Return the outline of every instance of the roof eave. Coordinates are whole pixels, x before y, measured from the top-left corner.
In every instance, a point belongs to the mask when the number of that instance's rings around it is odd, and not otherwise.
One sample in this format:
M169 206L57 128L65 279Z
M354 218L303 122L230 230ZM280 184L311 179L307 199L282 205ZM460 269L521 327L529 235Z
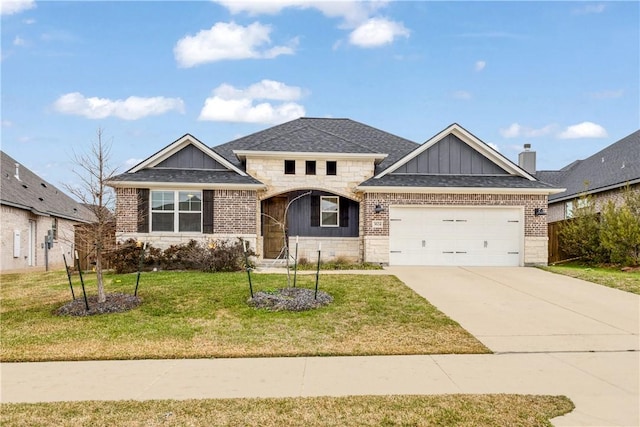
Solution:
M376 161L381 161L386 158L389 154L379 153L353 153L331 152L303 152L281 151L263 151L241 150L232 150L238 159L243 160L248 157L261 158L276 158L299 159L309 159L311 156L315 159L361 159L366 160L370 159Z
M640 178L637 179L626 181L619 183L606 186L591 190L582 191L578 193L574 193L568 194L550 201L550 203L555 203L573 199L579 197L584 194L595 194L603 192L617 189L625 187L628 185L640 184Z
M448 193L463 194L519 194L542 195L547 195L559 193L566 190L555 188L515 188L493 187L417 187L395 186L358 186L354 189L358 192L367 193L421 193L444 194Z
M238 190L259 190L266 189L266 185L262 184L219 183L194 183L190 182L186 183L182 182L167 182L145 181L114 181L107 183L110 187L117 188L139 188L162 189L215 189Z

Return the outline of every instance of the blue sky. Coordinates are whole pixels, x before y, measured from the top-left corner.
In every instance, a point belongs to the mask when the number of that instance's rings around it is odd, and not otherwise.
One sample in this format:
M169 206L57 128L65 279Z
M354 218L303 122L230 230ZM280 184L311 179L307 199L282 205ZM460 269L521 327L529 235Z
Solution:
M189 2L141 1L78 2L2 0L1 117L1 149L53 184L73 183L71 153L86 150L100 127L112 145L112 164L123 171L189 132L211 147L300 116L350 118L421 143L455 121L514 161L523 144L530 142L537 153L538 169L557 169L577 159L588 156L640 128L640 15L638 2L335 2L290 0L250 2L205 1Z

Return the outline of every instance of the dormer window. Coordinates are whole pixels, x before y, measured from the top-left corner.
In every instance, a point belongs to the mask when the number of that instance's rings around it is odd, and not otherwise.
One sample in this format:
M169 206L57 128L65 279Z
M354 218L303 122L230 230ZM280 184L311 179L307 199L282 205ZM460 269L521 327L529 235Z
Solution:
M316 173L316 161L311 160L310 162L309 160L305 162L306 166L306 175L315 175Z
M284 163L284 173L289 175L295 175L295 160L285 160Z

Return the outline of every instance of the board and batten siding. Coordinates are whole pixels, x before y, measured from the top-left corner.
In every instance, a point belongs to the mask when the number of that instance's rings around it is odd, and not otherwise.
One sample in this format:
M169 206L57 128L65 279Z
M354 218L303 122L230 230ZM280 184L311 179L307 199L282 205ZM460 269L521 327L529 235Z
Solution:
M158 164L156 167L161 168L184 169L227 170L227 168L197 148L192 145L188 145Z
M504 170L453 135L448 135L437 143L403 165L391 174L442 174L483 175L507 175L508 173Z

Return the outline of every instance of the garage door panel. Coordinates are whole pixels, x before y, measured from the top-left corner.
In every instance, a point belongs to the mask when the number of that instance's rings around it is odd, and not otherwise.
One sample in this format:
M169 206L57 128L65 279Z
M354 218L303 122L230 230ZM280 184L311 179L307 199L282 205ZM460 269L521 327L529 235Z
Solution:
M494 265L517 266L521 264L521 244L524 233L521 217L522 213L521 208L502 208L468 207L446 208L424 207L390 207L390 265L467 265L471 266Z

